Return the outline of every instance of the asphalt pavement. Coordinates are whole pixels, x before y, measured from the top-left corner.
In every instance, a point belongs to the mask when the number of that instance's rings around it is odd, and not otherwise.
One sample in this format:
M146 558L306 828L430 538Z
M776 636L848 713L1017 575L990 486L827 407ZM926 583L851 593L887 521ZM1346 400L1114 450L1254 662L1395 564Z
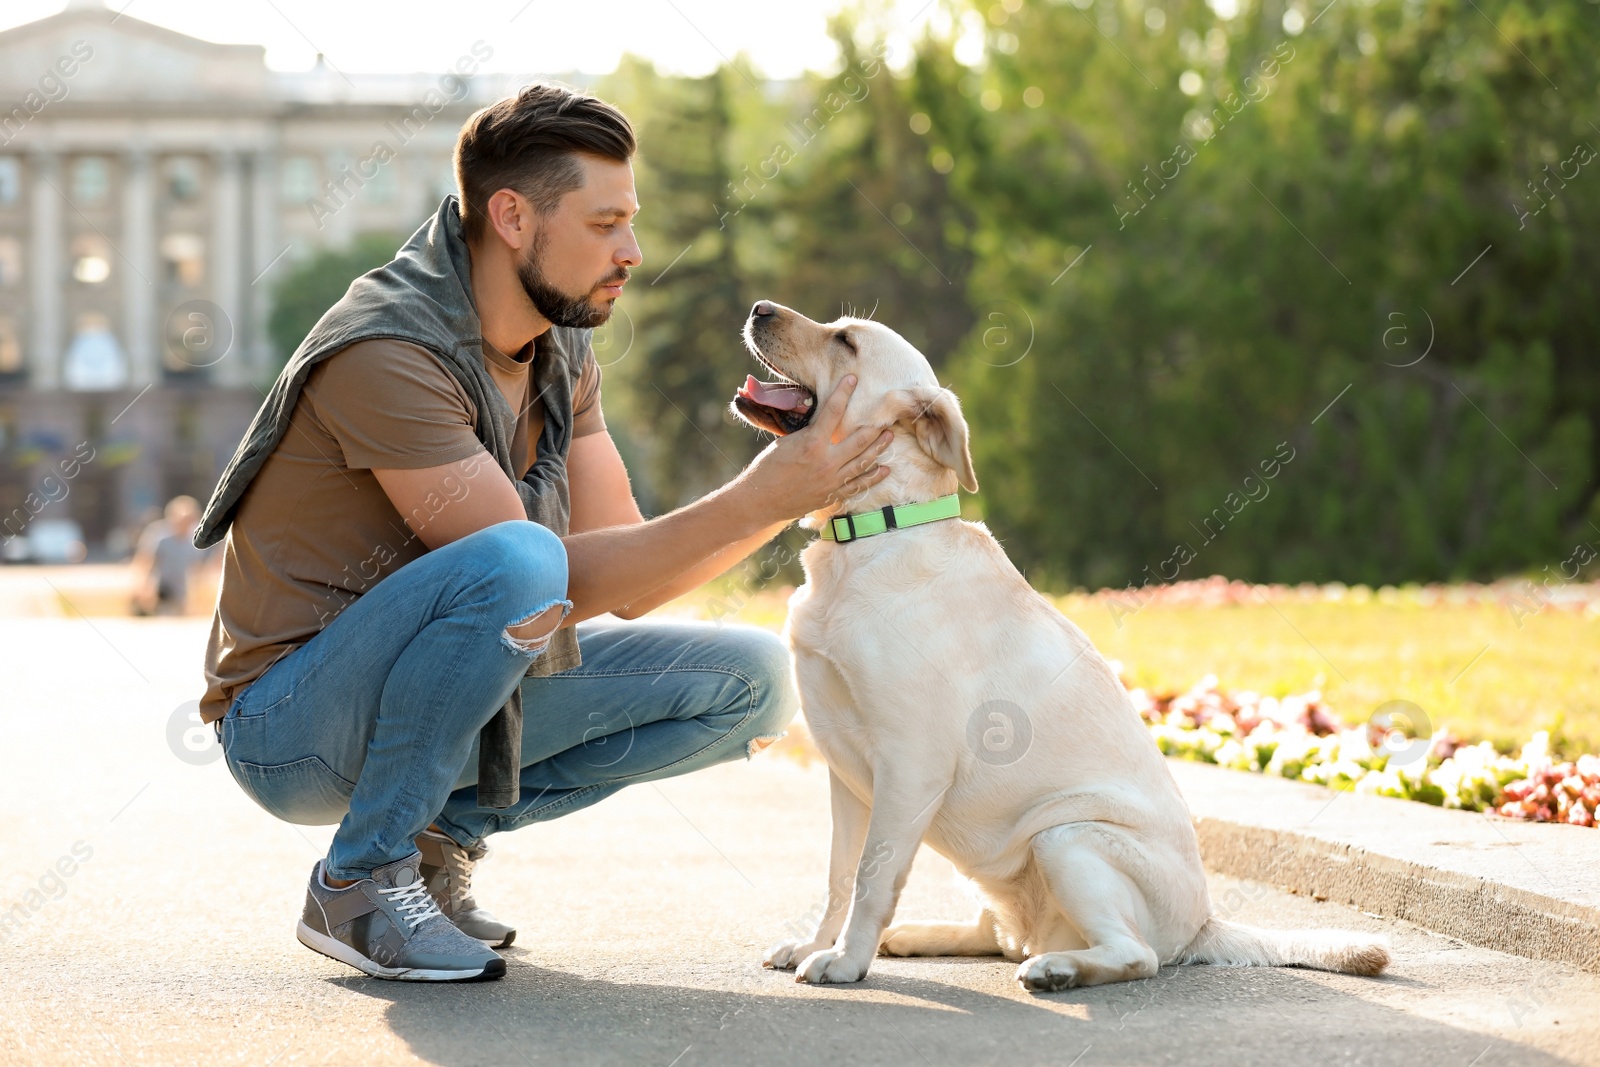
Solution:
M436 987L375 981L301 947L292 936L308 873L332 829L278 823L241 794L201 732L187 733L186 704L197 696L204 620L0 619L0 739L4 872L0 876L0 1064L413 1064L469 1065L940 1064L1395 1064L1455 1067L1600 1063L1600 977L1566 964L1531 961L1252 882L1215 876L1212 895L1231 918L1267 926L1337 926L1388 933L1396 962L1377 980L1284 969L1165 968L1152 980L1044 995L1021 992L1004 960L879 960L860 986L812 988L760 967L761 949L801 926L821 901L829 833L825 771L772 753L689 777L634 787L586 811L498 838L477 879L479 900L521 929L501 982ZM973 906L947 862L925 851L904 894L901 917L965 918Z

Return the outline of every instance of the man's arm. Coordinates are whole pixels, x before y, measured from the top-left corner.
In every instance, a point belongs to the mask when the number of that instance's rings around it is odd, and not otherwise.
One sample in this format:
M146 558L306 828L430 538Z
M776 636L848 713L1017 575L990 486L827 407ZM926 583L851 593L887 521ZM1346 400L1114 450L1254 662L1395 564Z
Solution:
M748 537L725 546L653 591L612 610L615 615L626 619L637 618L701 586L731 569L788 527L793 520L784 520L766 527Z
M722 572L791 523L794 518L771 519L772 512L737 480L676 511L639 524L609 527L564 538L569 562L569 598L575 603L565 625L609 611L623 618L635 618ZM747 542L749 546L735 556L736 547Z
M632 492L629 476L609 431L603 429L574 438L570 447L567 462L571 513L568 533L576 534L612 526L637 524L645 521Z
M645 521L632 492L627 470L609 432L602 430L574 439L568 459L569 481L571 485L571 535L609 527L640 524ZM789 525L789 519L776 522L752 535L721 548L650 593L612 611L624 619L637 618L723 574Z
M743 520L727 512L728 502L719 500L714 508L707 497L693 505L712 509L710 524L702 530L678 513L652 521L674 518L666 532L658 532L639 512L622 462L608 433L599 432L575 439L568 459L572 515L566 543L569 562L569 597L575 604L564 625L610 611L623 618L635 618L723 573L790 524L790 518L766 523L726 544L726 538L744 529ZM455 463L423 469L374 469L373 473L411 527L429 548L437 548L495 523L526 518L517 491L485 452ZM681 570L673 571L656 546L662 536L688 550ZM612 574L615 581L579 581L579 577L597 569ZM617 599L634 594L628 603ZM404 509L398 501L414 502Z
M564 625L620 609L631 618L677 595L678 583L689 583L691 568L703 574L690 588L722 572L796 518L864 490L888 473L875 463L893 435L866 425L834 441L854 379L849 377L826 401L806 428L776 440L733 481L692 503L656 519L572 533L564 538L569 564L568 598L575 604ZM526 519L518 492L496 465L481 455L443 466L411 470L373 468L373 474L402 516L431 550L498 522ZM429 498L448 501L445 506L429 505Z

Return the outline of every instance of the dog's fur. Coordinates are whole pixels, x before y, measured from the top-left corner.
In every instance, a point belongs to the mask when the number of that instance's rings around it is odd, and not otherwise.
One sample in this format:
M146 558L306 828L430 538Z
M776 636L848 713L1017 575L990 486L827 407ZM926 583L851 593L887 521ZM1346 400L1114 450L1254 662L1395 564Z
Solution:
M1237 925L1213 915L1194 828L1177 786L1116 676L1082 631L1030 587L982 523L948 519L842 544L817 539L802 555L807 581L791 598L785 636L792 649L804 715L830 770L833 834L827 908L812 937L776 944L763 961L811 983L859 981L878 952L899 956L1000 955L1020 964L1016 977L1025 989L1042 991L1150 977L1163 964L1291 965L1365 975L1378 974L1390 960L1384 938L1337 931L1282 932ZM894 424L895 439L881 460L892 472L863 493L804 520L813 529L830 517L978 489L959 405L914 346L880 323L851 318L820 324L789 309L762 302L745 326L746 342L763 365L824 398L848 372L859 378L839 433L863 424ZM925 841L971 879L987 903L970 923L889 922L916 850ZM751 424L771 431L775 420L743 399L733 410Z

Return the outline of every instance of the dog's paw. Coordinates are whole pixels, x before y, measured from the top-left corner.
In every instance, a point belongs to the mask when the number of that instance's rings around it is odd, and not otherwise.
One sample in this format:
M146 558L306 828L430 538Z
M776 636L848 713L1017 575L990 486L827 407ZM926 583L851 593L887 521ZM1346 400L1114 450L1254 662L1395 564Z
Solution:
M897 924L886 929L880 940L878 954L884 956L907 956L916 954L909 942L905 929Z
M821 948L828 947L815 942L791 939L779 943L768 949L763 958L762 964L764 968L783 970L794 970L797 964Z
M866 975L867 966L832 948L816 952L805 958L797 969L796 981L814 984L838 984L858 982Z
M1076 987L1079 983L1079 972L1074 962L1066 954L1057 952L1039 955L1026 960L1020 965L1016 973L1016 979L1023 989L1033 992L1052 992Z
M900 957L934 955L940 954L929 935L926 922L913 924L896 924L889 927L881 937L878 951L880 955Z

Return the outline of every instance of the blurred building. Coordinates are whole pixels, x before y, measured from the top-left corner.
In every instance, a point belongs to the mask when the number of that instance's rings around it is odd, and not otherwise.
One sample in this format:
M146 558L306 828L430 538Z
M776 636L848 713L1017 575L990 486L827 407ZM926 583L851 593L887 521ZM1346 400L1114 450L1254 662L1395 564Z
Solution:
M261 46L209 43L111 11L98 0L72 0L61 13L0 33L0 541L35 519L75 519L92 549L123 546L137 518L179 493L205 500L286 353L274 353L265 331L274 286L295 263L367 231L411 233L454 188L450 160L455 134L469 113L528 79L475 74L492 49L478 41L447 74L347 75L322 62L308 73L270 71Z

